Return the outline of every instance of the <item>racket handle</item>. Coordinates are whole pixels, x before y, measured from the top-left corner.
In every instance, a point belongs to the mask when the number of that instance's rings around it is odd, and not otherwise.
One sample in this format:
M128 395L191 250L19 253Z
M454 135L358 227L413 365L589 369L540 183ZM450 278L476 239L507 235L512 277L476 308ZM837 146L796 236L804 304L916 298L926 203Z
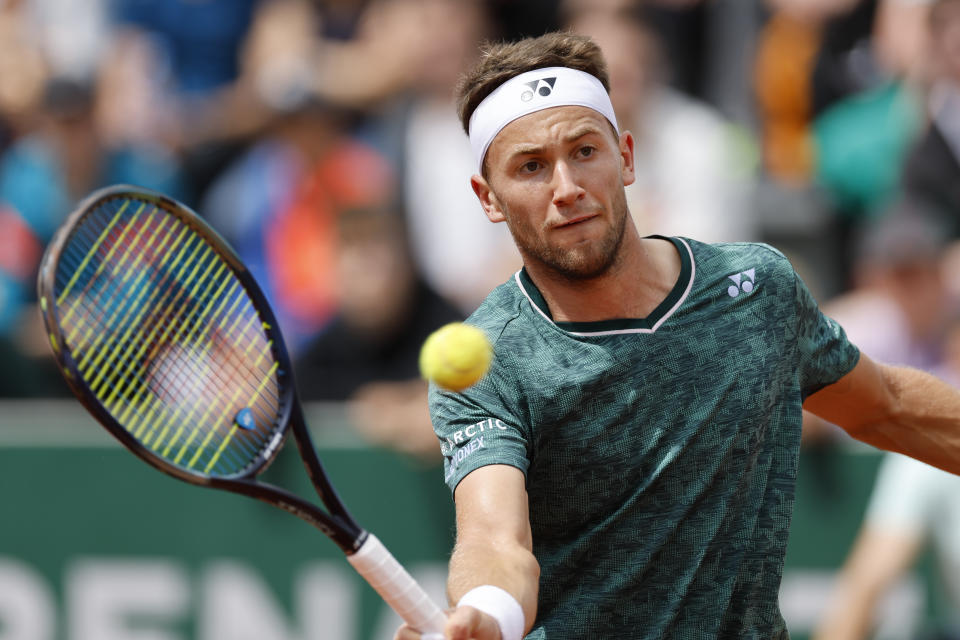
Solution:
M442 640L446 617L445 613L436 605L420 586L378 539L372 533L368 533L366 540L356 552L347 556L348 560L362 577L374 588L385 602L408 624L414 629L421 632L423 640Z

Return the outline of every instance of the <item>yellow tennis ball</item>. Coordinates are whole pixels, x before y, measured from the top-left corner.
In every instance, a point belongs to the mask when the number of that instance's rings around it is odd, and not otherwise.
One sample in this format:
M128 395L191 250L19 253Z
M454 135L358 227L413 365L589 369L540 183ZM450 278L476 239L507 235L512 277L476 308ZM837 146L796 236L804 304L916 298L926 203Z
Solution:
M443 326L429 336L421 349L419 363L423 377L448 390L460 391L476 383L488 370L492 357L492 347L483 331L473 326L462 323L455 322Z

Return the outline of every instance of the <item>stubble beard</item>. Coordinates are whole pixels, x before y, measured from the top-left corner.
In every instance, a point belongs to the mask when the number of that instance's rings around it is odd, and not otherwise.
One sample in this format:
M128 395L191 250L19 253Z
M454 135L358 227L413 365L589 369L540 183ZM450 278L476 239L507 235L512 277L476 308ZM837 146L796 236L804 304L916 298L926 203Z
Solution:
M520 253L528 264L532 261L558 278L573 282L595 279L609 272L618 261L629 215L626 203L625 195L621 193L613 203L614 219L607 231L600 239L579 247L567 248L550 245L546 239L542 230L538 233L525 223L516 221L507 213L508 226Z

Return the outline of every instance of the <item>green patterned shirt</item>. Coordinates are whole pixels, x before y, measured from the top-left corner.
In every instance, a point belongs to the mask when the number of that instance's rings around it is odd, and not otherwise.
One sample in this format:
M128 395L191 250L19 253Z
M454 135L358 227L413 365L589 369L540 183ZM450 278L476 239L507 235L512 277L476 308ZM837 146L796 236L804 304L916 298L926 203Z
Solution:
M824 316L785 256L764 244L706 244L672 237L681 257L682 273L670 294L647 318L583 323L554 322L542 296L524 270L494 291L468 321L482 328L494 343L495 359L489 375L462 394L431 389L431 414L445 457L445 479L452 491L469 472L489 464L513 465L525 473L535 554L541 568L538 615L529 640L644 638L788 638L777 599L793 504L800 436L801 404L806 397L852 370L860 355L836 323Z

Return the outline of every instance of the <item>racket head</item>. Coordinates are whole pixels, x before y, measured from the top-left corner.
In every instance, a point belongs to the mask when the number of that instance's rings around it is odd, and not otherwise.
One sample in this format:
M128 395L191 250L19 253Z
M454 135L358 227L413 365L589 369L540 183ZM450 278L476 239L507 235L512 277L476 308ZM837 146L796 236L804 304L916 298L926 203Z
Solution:
M291 362L270 305L258 285L228 244L191 209L162 194L124 184L93 192L67 219L46 249L37 280L40 308L55 358L70 387L85 407L123 444L151 465L189 482L206 485L251 478L266 469L284 442L296 398Z

